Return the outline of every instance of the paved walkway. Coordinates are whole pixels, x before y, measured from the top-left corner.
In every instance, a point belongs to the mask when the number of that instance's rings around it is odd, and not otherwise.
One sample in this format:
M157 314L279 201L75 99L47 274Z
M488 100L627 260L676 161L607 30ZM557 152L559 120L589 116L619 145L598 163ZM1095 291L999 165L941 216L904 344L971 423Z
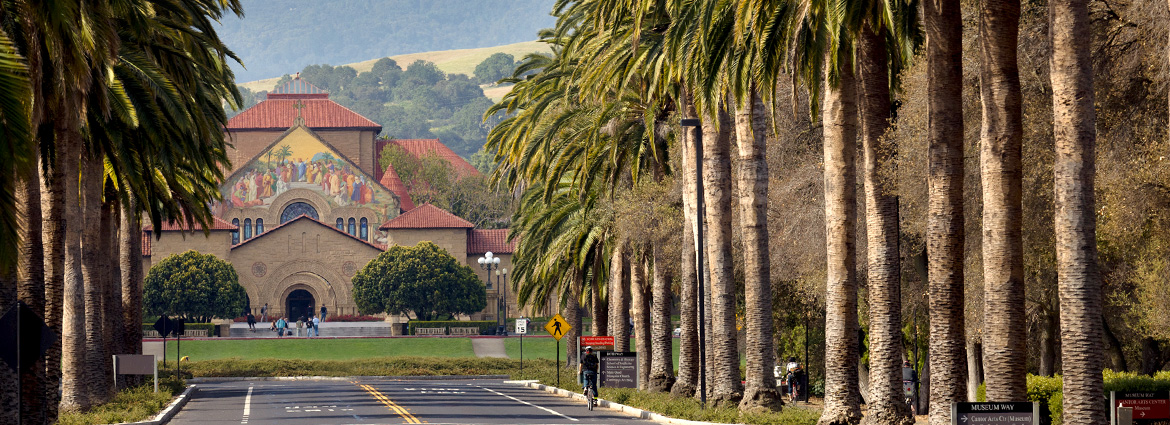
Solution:
M482 358L507 358L504 342L504 338L471 338L472 346L477 357Z

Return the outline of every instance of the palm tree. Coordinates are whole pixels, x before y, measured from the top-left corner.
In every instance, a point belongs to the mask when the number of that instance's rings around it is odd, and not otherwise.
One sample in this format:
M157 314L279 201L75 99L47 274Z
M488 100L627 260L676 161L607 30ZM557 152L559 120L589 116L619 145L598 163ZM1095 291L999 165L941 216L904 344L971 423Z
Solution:
M868 257L869 337L869 390L868 411L864 421L869 424L908 424L913 422L908 406L903 401L901 378L902 345L900 244L898 202L892 182L884 175L889 169L895 147L891 138L884 136L889 126L891 106L887 48L882 32L889 27L880 22L866 21L858 38L859 78L862 151L864 157L863 176L865 193Z
M651 335L652 329L650 317L651 302L650 283L646 272L647 266L650 262L645 247L634 243L630 262L631 270L630 288L631 294L631 309L634 327L634 336L635 350L638 354L637 358L638 368L638 390L648 390L650 383L650 375L653 357L652 352Z
M678 168L683 179L682 189L684 226L680 265L680 326L678 375L671 392L674 396L693 397L698 389L699 371L698 320L696 299L697 295L697 264L695 234L697 230L696 183L696 175L693 171L694 143L692 130L684 129L681 133L681 156ZM697 115L688 93L684 89L680 95L681 111L684 118L694 119Z
M734 260L731 250L731 195L730 132L732 125L730 117L724 108L720 107L714 118L715 122L704 123L703 150L704 173L701 177L704 185L704 199L707 217L707 264L710 274L709 284L711 320L708 349L713 357L710 367L710 401L716 405L738 404L742 397L742 390L740 386L736 321L736 291L732 268Z
M929 103L928 156L928 223L927 240L930 322L930 419L932 425L950 424L951 402L965 401L967 375L965 345L963 257L964 233L963 206L963 167L962 64L962 25L959 0L926 0L924 6Z
M629 351L630 331L629 323L630 319L629 310L630 306L629 293L629 270L628 261L625 256L625 245L620 242L614 242L611 253L609 270L610 276L608 295L610 308L609 313L610 333L615 339L615 351Z
M671 289L673 282L673 278L667 258L661 244L655 243L651 250L651 272L650 298L652 302L650 308L651 330L650 334L652 360L649 374L648 389L652 392L669 392L675 383L673 355L673 329L671 317L671 311L673 304L673 293Z
M854 72L849 46L840 43L836 55L828 54L824 56L825 84L821 109L824 130L825 210L827 255L826 328L825 381L825 409L818 423L824 425L857 424L861 419L857 364L859 357L858 349L857 286L855 258L856 219L855 168L856 137L857 133ZM832 74L836 74L836 87L832 83Z
M1025 378L1027 353L1025 339L1019 337L1019 330L1026 328L1022 225L1022 98L1017 59L1018 30L1021 4L1018 0L989 0L980 3L980 90L983 107L980 156L983 192L983 212L984 324L983 344L985 370L996 372L986 375L987 401L1025 400L1027 393Z
M775 388L773 373L775 362L775 350L773 346L773 329L770 260L767 208L768 200L768 167L766 159L766 110L756 90L751 90L736 111L736 130L739 162L737 181L739 189L740 223L743 241L745 296L746 358L746 389L740 407L747 410L758 409L777 410L781 403L779 394Z
M1093 70L1090 50L1091 34L1087 0L1051 3L1049 11L1052 42L1051 76L1053 95L1055 148L1056 155L1054 168L1056 253L1059 280L1064 419L1067 424L1101 424L1107 422L1102 373L1104 358L1102 347L1102 305L1101 284L1098 267L1095 219L1096 213L1094 193L1096 120L1094 106Z

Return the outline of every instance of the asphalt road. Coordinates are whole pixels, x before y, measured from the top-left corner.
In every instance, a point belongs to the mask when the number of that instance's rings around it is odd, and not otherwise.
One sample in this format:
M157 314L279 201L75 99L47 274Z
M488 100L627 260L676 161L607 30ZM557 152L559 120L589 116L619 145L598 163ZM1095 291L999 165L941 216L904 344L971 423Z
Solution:
M398 424L417 423L440 424L648 424L652 422L600 407L590 412L582 402L499 380L409 381L376 379L356 381L238 381L199 384L188 404L172 419L171 424Z

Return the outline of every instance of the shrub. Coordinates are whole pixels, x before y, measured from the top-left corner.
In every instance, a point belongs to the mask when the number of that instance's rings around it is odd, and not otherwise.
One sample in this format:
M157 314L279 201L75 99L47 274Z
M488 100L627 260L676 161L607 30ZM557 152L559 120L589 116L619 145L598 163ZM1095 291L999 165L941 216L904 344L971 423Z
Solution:
M381 317L368 315L333 315L331 314L327 316L326 322L380 322L385 320Z
M414 336L416 328L437 328L466 327L479 327L479 334L486 334L497 326L497 321L417 321L413 320L408 323L408 332Z
M200 330L206 330L208 336L219 336L217 330L218 329L216 325L211 323L185 323L185 331ZM154 331L153 323L143 323L143 331ZM175 336L173 335L167 337L172 338Z

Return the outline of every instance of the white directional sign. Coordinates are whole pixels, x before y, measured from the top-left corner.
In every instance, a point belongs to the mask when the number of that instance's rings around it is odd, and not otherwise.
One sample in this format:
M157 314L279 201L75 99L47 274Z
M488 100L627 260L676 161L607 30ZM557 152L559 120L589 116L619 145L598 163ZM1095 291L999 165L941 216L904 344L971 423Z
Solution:
M520 335L525 335L527 332L527 328L529 320L524 318L516 319L515 326L515 334Z

